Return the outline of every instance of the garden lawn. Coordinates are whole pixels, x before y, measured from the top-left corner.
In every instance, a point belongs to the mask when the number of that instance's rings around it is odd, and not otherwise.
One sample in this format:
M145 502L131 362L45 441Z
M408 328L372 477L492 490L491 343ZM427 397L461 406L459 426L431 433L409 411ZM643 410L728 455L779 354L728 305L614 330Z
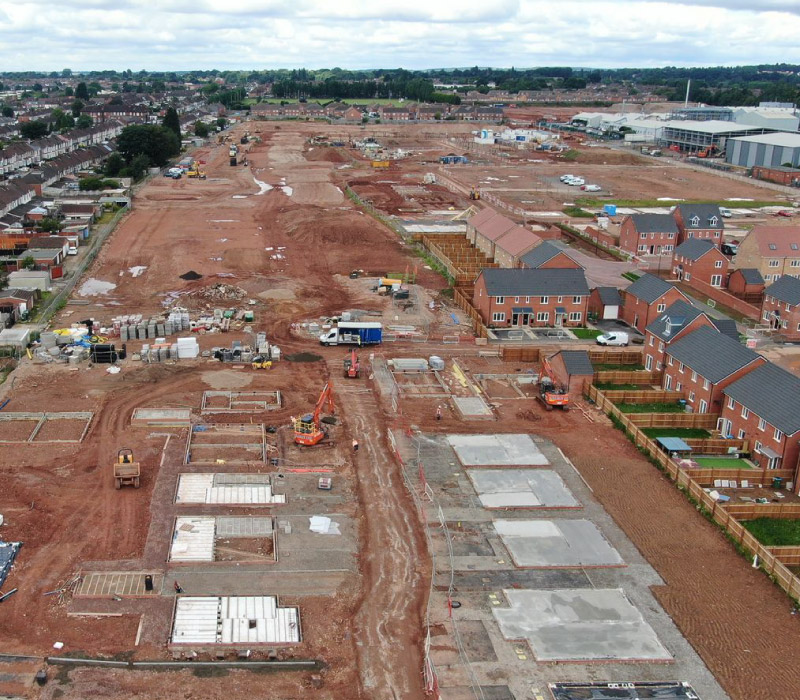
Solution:
M576 328L574 329L570 329L575 336L580 339L594 339L603 333L603 331L598 329L580 328Z
M754 466L749 462L742 459L719 457L699 457L693 458L701 468L725 469L750 469Z
M673 428L669 427L663 428L653 427L641 428L642 432L649 437L653 439L660 437L672 437L694 439L705 439L710 437L710 433L707 430L698 428L681 428L677 427ZM726 460L730 462L734 462L738 460Z
M619 410L624 413L685 413L685 407L677 403L649 403L635 404L621 403L616 405Z
M765 546L795 546L800 545L800 520L761 518L748 521L742 521L742 525Z

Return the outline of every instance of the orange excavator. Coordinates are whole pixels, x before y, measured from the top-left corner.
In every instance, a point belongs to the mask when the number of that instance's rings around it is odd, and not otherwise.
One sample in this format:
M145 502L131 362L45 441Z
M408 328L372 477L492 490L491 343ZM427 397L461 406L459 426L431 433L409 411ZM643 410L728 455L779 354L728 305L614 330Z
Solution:
M313 413L307 414L299 418L293 418L294 440L298 445L309 446L316 445L324 439L327 434L320 419L320 415L326 404L331 415L335 413L335 407L332 392L332 384L329 380L324 387L315 406Z
M558 383L551 366L547 358L543 358L542 363L542 370L539 379L539 397L547 411L551 411L555 407L567 411L570 399L567 387Z
M358 355L355 348L352 348L344 360L344 378L356 378L360 377L360 364Z

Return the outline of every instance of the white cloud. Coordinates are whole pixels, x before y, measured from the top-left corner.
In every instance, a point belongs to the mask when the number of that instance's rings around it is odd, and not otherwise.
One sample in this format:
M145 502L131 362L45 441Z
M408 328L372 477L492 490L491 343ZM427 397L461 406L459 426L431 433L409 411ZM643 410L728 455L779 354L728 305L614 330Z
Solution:
M683 0L679 3L644 0L569 0L560 4L546 0L389 0L368 4L360 0L225 0L159 0L155 10L153 0L23 0L5 5L0 13L0 65L6 70L59 70L67 65L76 70L111 68L151 69L308 67L313 68L339 66L345 68L397 67L418 68L482 65L523 67L541 65L599 66L722 65L800 61L800 1L784 0Z

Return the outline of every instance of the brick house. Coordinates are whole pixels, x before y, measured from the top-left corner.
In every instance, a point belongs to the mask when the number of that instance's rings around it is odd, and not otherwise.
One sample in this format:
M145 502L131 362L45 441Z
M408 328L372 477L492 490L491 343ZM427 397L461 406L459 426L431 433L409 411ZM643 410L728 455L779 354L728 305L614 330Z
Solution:
M727 277L729 260L714 243L707 239L689 238L679 245L673 253L672 272L677 279L684 281L691 286L693 281L698 280L717 288L723 287Z
M728 279L728 291L732 294L747 301L760 303L763 297L765 286L765 282L759 270L752 268L738 268L731 272Z
M620 227L619 245L621 249L634 255L660 255L672 252L677 242L679 231L675 218L668 214L635 214L626 216Z
M517 225L505 233L496 240L494 246L494 260L500 267L509 268L520 267L521 256L534 249L542 243L541 238L523 226Z
M794 225L786 226L756 225L739 244L735 263L737 268L752 268L758 270L766 283L774 282L784 275L800 276L800 226Z
M718 425L721 434L748 440L752 446L751 457L761 468L774 469L781 468L796 469L800 450L800 378L771 363L765 363L725 388L723 405ZM798 486L797 474L795 474L795 493Z
M800 279L787 275L765 288L761 311L762 321L773 329L779 331L781 336L791 341L800 340Z
M702 311L683 299L679 299L671 305L651 323L646 327L643 351L645 369L649 371L659 371L663 369L665 354L668 345L704 325L710 325L710 320Z
M687 297L672 283L650 274L646 273L628 287L622 291L623 304L622 309L622 320L643 334L645 328L672 304L680 299L688 301Z
M688 239L693 238L710 240L718 246L722 243L724 230L724 221L718 205L710 204L680 204L672 211L679 230L678 243L681 243Z
M709 326L702 326L666 346L664 371L662 385L665 390L683 392L688 406L696 413L717 413L722 410L723 390L729 385L766 362L764 358L745 346Z
M476 280L473 295L473 305L487 326L497 328L529 326L551 327L572 326L585 326L589 291L583 270L565 269L522 269L484 268Z
M15 323L33 310L38 294L35 290L30 290L15 288L10 288L0 291L0 313L8 313Z
M543 241L534 248L520 257L519 262L520 267L532 269L585 269L573 259L559 242L553 241Z

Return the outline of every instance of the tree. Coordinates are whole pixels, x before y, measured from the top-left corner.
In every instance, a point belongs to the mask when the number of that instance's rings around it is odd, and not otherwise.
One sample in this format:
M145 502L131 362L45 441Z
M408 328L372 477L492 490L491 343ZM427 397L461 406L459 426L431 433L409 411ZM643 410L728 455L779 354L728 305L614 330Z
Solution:
M148 125L132 125L125 127L118 138L118 150L131 168L134 160L141 155L145 155L150 163L160 167L164 166L170 158L180 153L180 142L173 131L162 126Z
M72 87L68 86L64 89L64 94L66 97L70 97L74 95L74 91Z
M123 157L117 152L112 152L106 160L104 166L104 174L111 177L117 177L125 164Z
M63 227L63 223L58 219L51 217L45 217L39 222L38 227L42 232L51 233L51 234L60 232Z
M169 107L166 111L162 124L163 127L170 130L176 134L179 144L181 139L181 133L179 117L175 108Z
M77 128L85 129L91 127L93 124L93 120L91 116L85 114L81 114L76 120L76 124Z
M78 118L80 115L85 105L84 101L77 99L71 104L71 109L73 117Z
M85 82L79 82L75 90L75 97L82 100L87 101L89 100L89 92L87 86Z
M29 270L34 269L35 265L36 265L34 257L29 255L22 259L20 266L23 269Z
M218 128L223 129L225 128L228 122L228 120L224 117L220 117L216 120L216 124Z
M195 135L201 138L206 138L210 133L208 125L201 121L196 121L194 125L194 131Z
M33 140L46 136L48 132L48 122L39 120L32 121L20 124L20 133L23 138Z
M141 179L151 165L151 161L147 155L142 154L133 159L133 160L127 169L129 176L136 180Z
M12 107L7 105L2 107L2 116L8 118L13 118L14 116L14 111Z

